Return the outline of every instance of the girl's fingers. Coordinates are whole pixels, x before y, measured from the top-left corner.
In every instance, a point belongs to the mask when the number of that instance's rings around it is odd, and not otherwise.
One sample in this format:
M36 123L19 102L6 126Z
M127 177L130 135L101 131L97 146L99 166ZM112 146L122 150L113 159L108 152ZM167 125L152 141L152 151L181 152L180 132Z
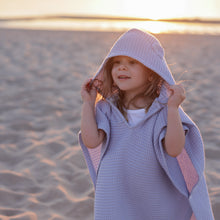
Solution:
M185 99L185 90L183 86L184 85L178 84L170 86L169 85L168 89L170 92L170 94L168 102L169 105L172 106L178 107Z
M174 84L176 85L172 85L167 88L173 93L176 93L177 92L185 94L185 90L183 85L181 84Z
M174 92L174 88L171 88L174 86L169 86L168 88L172 95Z
M90 85L90 84L92 80L93 79L87 79L82 85L82 89L87 91L88 92L91 90Z
M83 101L86 101L94 103L96 99L97 93L95 88L92 84L92 79L88 79L82 84L81 91L81 96Z
M83 84L83 85L85 88L87 84L91 82L92 79L90 78L86 80Z
M90 91L92 88L92 81L90 79L90 81L86 83L85 87L88 92L90 92Z

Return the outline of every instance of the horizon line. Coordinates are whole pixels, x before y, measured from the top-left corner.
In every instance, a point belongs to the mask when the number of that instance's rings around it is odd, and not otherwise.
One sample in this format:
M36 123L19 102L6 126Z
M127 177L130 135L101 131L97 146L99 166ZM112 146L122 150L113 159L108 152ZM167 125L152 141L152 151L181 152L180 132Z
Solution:
M172 18L154 19L139 17L116 16L88 15L87 16L81 15L62 15L56 14L58 15L44 15L24 16L6 16L4 17L0 16L0 22L3 21L21 21L30 20L57 19L75 19L86 20L90 19L95 20L107 20L136 21L152 21L171 22L175 22L194 23L211 23L220 24L220 19L213 19L193 18Z

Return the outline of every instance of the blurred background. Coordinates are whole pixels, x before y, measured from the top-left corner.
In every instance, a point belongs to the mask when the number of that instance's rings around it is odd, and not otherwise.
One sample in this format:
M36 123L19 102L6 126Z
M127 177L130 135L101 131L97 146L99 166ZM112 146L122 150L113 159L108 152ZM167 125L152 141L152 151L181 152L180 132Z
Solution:
M0 27L10 27L46 29L84 30L103 30L120 31L131 27L146 28L154 33L168 32L189 33L200 33L220 34L219 26L220 20L220 2L217 0L179 0L181 1L169 0L165 1L161 0L156 0L152 1L146 0L136 0L135 2L131 0L114 0L110 1L104 0L95 0L91 1L87 0L80 1L72 0L48 0L44 1L26 0L0 0Z
M220 219L220 102L219 94L220 72L220 0L110 0L0 0L0 220L93 220L94 189L78 141L78 133L80 129L81 103L80 89L84 80L94 75L105 56L115 41L122 33L130 28L137 28L154 33L165 48L167 62L177 81L183 80L187 93L187 98L183 105L184 109L198 126L203 137L206 160L205 171L210 198L216 220Z

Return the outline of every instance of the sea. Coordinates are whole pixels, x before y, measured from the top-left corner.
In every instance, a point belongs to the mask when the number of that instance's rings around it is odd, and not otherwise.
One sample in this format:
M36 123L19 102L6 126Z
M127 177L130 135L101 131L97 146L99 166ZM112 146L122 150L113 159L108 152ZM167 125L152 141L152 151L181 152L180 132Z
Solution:
M55 17L53 18L48 18L8 19L0 19L0 28L26 29L45 30L63 30L86 31L125 31L131 28L137 28L145 30L156 34L160 33L195 34L199 34L220 35L220 22L205 22L197 21L199 22L191 21L186 22L182 21L165 21L143 20L138 20L102 19L97 19L91 18L87 19L75 18L63 18Z

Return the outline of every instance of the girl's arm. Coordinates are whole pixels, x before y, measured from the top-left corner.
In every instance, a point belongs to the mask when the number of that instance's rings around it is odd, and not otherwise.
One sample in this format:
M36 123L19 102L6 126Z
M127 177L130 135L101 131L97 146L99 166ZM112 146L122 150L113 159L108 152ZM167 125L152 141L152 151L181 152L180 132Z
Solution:
M98 146L103 141L105 136L105 132L102 130L98 129L95 117L95 102L97 94L96 89L94 88L88 89L87 86L89 82L90 81L86 81L83 85L81 90L81 94L83 102L82 108L81 123L81 134L82 140L85 146L89 148L94 148Z
M170 86L171 95L169 98L168 103L167 124L167 129L164 141L163 140L164 147L166 151L170 156L175 157L179 155L184 147L185 143L185 132L183 128L181 120L178 109L180 104L184 101L185 97L185 91L182 85L173 85L175 86Z

